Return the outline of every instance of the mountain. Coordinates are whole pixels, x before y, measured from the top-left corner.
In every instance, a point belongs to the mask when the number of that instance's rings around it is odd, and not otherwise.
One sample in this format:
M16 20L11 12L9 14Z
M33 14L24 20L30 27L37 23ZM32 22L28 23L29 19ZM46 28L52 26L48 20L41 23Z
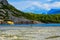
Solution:
M32 21L28 19L27 19L25 15L23 14L25 14L25 13L19 10L18 10L7 2L7 0L0 0L0 25L2 23L6 24L7 23L15 22L13 23L23 23L27 22L30 23ZM9 21L10 21L11 22L9 22ZM23 16L23 15L24 15L24 16Z
M8 4L7 0L0 0L0 4L1 3L4 5L8 5Z
M46 13L46 10L37 6L33 5L23 10L25 12L30 12L38 14Z
M51 10L46 13L50 14L60 14L60 9L51 9Z

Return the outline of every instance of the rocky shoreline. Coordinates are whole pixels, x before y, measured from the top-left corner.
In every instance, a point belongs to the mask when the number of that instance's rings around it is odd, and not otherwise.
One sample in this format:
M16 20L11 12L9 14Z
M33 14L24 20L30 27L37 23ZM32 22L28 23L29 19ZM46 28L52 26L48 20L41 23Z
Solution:
M60 27L0 27L0 40L60 40Z

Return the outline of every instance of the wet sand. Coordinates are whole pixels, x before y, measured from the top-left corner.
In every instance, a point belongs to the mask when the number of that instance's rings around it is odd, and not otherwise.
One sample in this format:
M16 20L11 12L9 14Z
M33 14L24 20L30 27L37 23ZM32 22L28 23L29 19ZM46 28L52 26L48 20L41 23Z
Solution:
M60 40L60 27L0 27L0 40ZM49 37L50 37L50 38L49 39Z

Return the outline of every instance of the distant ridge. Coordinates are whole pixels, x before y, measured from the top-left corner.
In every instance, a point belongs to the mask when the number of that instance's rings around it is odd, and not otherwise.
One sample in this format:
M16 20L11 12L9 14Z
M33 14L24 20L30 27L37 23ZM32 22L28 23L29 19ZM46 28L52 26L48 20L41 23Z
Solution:
M48 14L60 14L60 9L51 9L51 10L46 13Z

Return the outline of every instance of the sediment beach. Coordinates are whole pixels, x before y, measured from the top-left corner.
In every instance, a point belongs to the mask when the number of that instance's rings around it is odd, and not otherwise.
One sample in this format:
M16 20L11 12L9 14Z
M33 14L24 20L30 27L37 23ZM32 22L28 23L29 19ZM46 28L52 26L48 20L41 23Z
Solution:
M60 40L60 27L0 27L0 40Z

